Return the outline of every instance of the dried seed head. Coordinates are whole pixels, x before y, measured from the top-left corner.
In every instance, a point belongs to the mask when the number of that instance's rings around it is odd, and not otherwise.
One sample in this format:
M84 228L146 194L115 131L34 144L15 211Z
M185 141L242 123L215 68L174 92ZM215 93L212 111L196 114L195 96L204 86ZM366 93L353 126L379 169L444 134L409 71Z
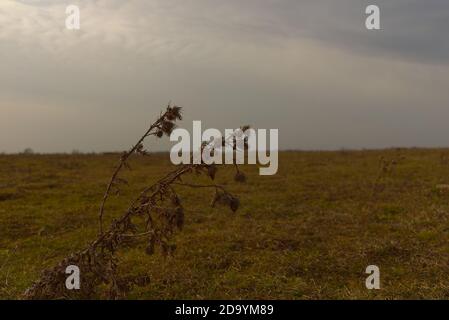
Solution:
M167 108L167 112L166 114L167 120L174 121L178 120L182 120L181 107L175 106L171 107L169 107Z
M161 131L167 135L170 135L175 127L175 124L173 122L169 121L163 121L161 127Z
M231 197L230 201L229 202L230 207L233 212L236 212L238 209L240 205L240 203L239 199L235 197Z

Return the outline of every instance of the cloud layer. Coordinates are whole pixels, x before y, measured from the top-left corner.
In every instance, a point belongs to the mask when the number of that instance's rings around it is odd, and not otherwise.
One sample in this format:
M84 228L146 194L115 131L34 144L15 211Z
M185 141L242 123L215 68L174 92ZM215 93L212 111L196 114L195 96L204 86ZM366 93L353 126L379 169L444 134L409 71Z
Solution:
M187 121L203 120L205 126L223 128L249 123L257 127L280 128L280 145L284 148L338 148L342 147L431 146L446 145L449 128L443 120L449 118L449 37L446 31L449 18L449 2L442 0L412 0L380 1L382 31L367 31L364 27L364 2L356 0L249 0L245 1L191 0L80 0L76 1L54 0L1 0L0 5L0 126L0 151L18 151L28 146L40 151L113 150L125 148L169 99L186 107ZM81 11L81 30L76 32L64 29L65 9L68 4L79 4Z

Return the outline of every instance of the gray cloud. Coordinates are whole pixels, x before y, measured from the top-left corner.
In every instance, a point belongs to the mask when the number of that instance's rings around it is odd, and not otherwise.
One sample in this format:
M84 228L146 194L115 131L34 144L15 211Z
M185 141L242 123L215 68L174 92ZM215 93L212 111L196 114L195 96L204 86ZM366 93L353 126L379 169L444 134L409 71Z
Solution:
M379 1L383 31L370 32L364 28L364 1L351 0L269 0L226 1L210 0L133 0L23 1L1 0L0 10L0 151L18 151L28 146L40 151L113 150L125 148L169 99L186 107L186 127L191 120L203 120L205 126L223 128L249 123L257 127L280 128L280 145L284 148L318 148L412 146L416 145L437 146L446 144L449 129L443 120L449 117L449 91L448 38L444 29L449 13L449 2L441 0L418 1L414 0ZM79 3L81 10L81 31L73 32L64 29L65 5Z
M382 55L388 57L392 56L401 59L411 59L426 63L449 63L449 37L446 31L448 26L449 16L449 2L442 0L431 0L427 1L413 0L397 0L393 1L381 0L373 2L368 0L362 1L347 0L341 1L313 1L314 12L310 15L304 14L298 19L300 28L308 35L361 54ZM368 32L364 27L363 21L364 17L360 13L364 11L367 4L377 3L381 10L381 22L382 30L378 32ZM289 21L294 21L295 17L290 15ZM314 25L312 21L321 21ZM331 14L332 18L326 19Z

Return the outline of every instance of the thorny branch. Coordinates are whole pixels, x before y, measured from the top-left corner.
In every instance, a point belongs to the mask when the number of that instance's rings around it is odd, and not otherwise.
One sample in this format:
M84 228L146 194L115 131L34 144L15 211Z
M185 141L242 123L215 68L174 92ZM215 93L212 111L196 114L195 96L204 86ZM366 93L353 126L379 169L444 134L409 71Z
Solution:
M140 152L138 153L144 154L146 151L143 150L143 143L145 139L151 135L157 135L160 137L162 136L161 132L163 132L164 121L168 118L173 120L168 121L178 120L177 119L181 120L180 109L176 106L172 108L169 106L164 114L160 116L158 120L150 126L150 127L134 146L128 151L123 153L116 168L113 173L109 183L108 184L101 203L99 213L99 222L100 234L104 233L103 232L103 218L104 210L106 202L110 195L111 191L113 187L117 182L119 174L123 167L128 167L127 160L136 152ZM165 129L167 129L168 125L165 125ZM173 126L171 130L174 128Z
M238 208L240 203L238 198L229 193L224 187L215 184L207 185L200 185L184 183L182 177L191 173L204 174L214 181L217 170L216 165L203 163L197 164L186 164L179 166L151 185L143 189L138 196L120 218L113 220L108 230L103 231L103 218L105 211L105 204L113 189L125 180L118 177L123 167L129 167L128 160L135 153L144 154L148 153L143 148L143 143L146 138L152 135L159 137L170 134L174 128L176 120L181 120L181 108L169 105L166 110L150 127L133 147L122 155L107 187L100 206L99 217L100 233L96 240L92 241L86 248L70 255L53 268L44 271L40 279L33 284L24 294L25 299L91 298L98 295L112 299L122 298L133 285L145 285L148 281L147 277L134 278L126 277L120 277L117 271L118 260L116 254L119 248L125 245L137 245L146 239L146 253L152 255L158 246L163 255L172 255L176 247L171 241L171 237L176 230L182 230L184 223L184 209L180 198L174 187L179 186L198 188L215 188L215 194L211 205L220 204L227 205L234 213ZM67 290L65 286L66 275L65 270L68 265L77 265L81 271L81 289L75 292ZM236 166L235 180L241 182L245 181L246 177ZM234 137L229 137L222 140L222 147L235 141ZM203 150L208 147L207 143L202 146Z

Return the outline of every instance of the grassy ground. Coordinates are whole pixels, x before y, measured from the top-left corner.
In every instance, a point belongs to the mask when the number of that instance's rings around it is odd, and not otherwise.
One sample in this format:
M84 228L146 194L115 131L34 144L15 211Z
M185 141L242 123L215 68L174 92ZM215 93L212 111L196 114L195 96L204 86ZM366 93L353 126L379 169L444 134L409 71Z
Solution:
M285 152L280 155L279 173L274 176L259 176L255 166L244 168L249 176L248 184L237 184L223 171L218 173L218 181L241 196L242 208L235 214L224 208L210 209L209 204L211 195L192 190L182 191L187 205L186 228L175 237L178 248L174 257L164 259L161 255L146 256L143 248L128 249L120 253L121 268L126 275L149 275L152 283L143 287L134 287L128 298L146 299L197 298L222 299L320 299L449 298L449 194L435 187L449 182L449 165L442 161L441 154L449 154L447 150L413 150L314 152ZM96 236L98 204L118 155L2 155L0 159L0 299L16 299L39 276L41 270L54 264L71 252L83 247ZM136 158L128 175L131 185L122 195L112 200L107 208L110 218L121 213L138 190L172 168L166 155L152 155L146 158ZM381 273L381 290L366 290L364 269L371 264L379 265ZM380 157L397 163L383 173Z

